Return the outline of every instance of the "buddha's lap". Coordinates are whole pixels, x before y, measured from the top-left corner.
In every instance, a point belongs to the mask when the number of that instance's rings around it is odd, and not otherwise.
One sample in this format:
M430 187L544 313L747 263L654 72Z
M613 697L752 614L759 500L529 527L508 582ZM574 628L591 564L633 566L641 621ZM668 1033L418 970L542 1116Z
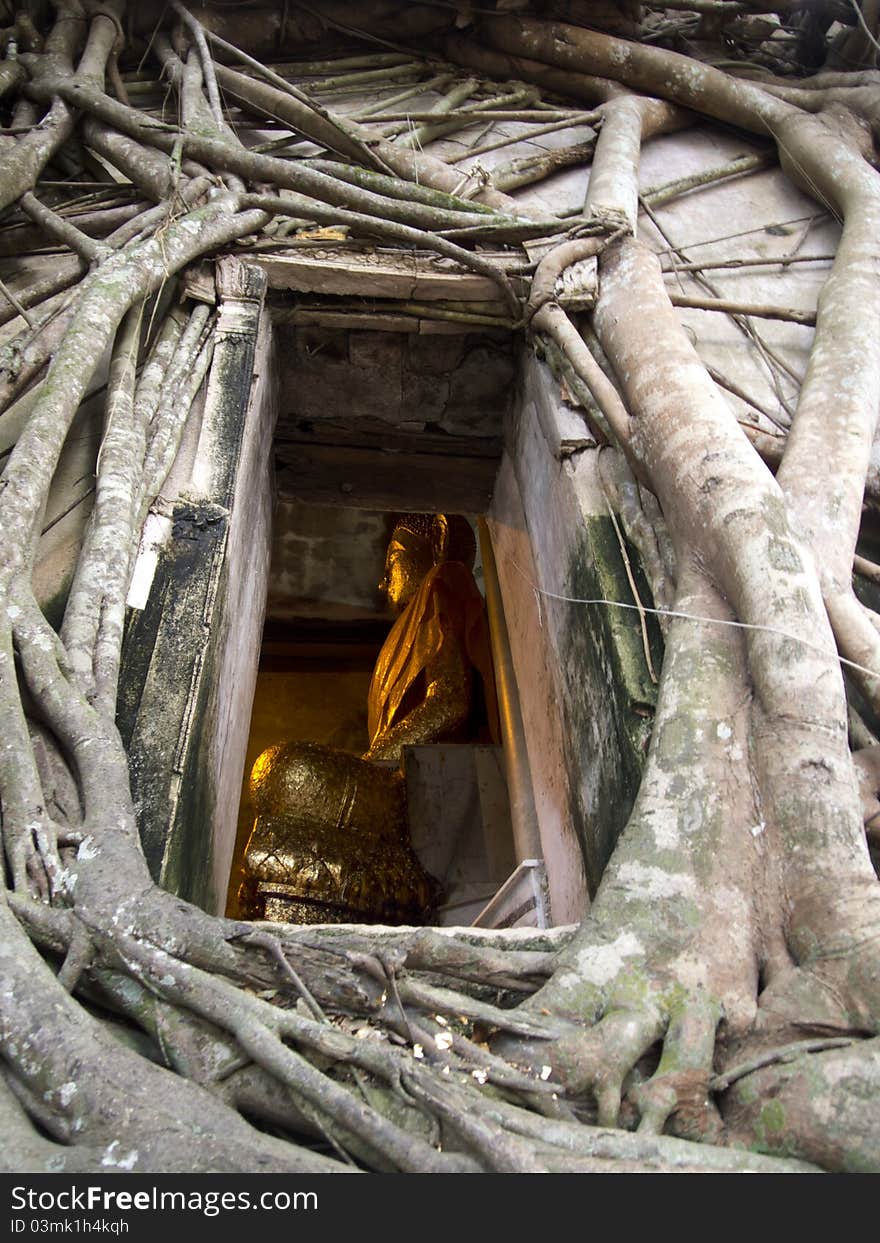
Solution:
M324 836L357 834L364 842L388 840L406 833L405 795L402 777L397 767L365 760L358 756L318 744L289 742L270 748L259 757L251 775L251 796L258 823L271 823L276 834L301 837L320 830Z

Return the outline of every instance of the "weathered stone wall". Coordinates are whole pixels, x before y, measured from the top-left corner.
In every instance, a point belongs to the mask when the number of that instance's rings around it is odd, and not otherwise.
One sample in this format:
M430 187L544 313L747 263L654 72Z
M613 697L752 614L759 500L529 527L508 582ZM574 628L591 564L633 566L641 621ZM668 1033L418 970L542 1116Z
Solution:
M519 390L508 436L509 460L502 469L491 512L491 525L518 683L555 922L578 918L579 876L593 894L617 837L628 816L636 792L657 694L646 666L637 614L605 606L574 603L557 597L632 602L618 542L596 474L597 447L571 451L563 446L574 414L563 403L558 386L548 368L527 350L523 356ZM642 599L651 598L642 582Z
M309 502L383 510L404 509L484 513L490 499L501 451L502 427L514 386L515 362L510 335L493 336L479 333L429 335L296 326L286 321L284 306L274 306L278 331L281 396L276 444L280 494Z
M282 495L278 500L274 512L272 558L267 615L272 621L285 622L293 619L316 618L337 621L392 619L378 590L389 536L390 517L383 512L336 506L313 506Z
M580 918L588 901L581 847L574 826L565 761L561 701L561 669L536 603L532 583L536 581L531 543L518 484L510 456L505 456L499 473L489 521L524 729L530 777L550 897L551 916L555 924L574 922Z
M124 648L119 723L130 757L132 784L144 848L151 870L163 886L212 910L222 909L234 844L238 801L257 666L269 564L273 481L271 448L275 409L270 323L261 313L262 274L238 266L238 276L222 304L215 350L197 442L189 447L191 466L188 479L180 479L164 543L145 605L132 614Z

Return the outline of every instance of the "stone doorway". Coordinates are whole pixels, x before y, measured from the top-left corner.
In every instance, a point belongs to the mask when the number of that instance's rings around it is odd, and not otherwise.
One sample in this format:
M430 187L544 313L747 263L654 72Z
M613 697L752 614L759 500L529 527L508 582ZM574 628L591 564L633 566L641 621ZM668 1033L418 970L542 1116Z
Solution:
M231 861L245 831L236 816L263 632L263 681L298 678L301 687L329 676L353 712L389 621L378 614L374 587L387 539L390 511L413 509L481 514L488 510L501 457L503 426L514 396L512 343L496 334L437 335L430 349L406 334L359 329L332 332L295 322L288 294L268 293L259 271L230 259L219 264L221 326L199 426L165 515L142 544L132 595L121 725L132 757L132 774L150 866L165 885L213 910L223 908ZM467 923L517 864L515 853L501 832L490 851L491 863L458 906ZM474 798L499 805L500 752L471 759L459 820ZM425 755L411 759L416 802L427 806L440 778ZM357 748L352 719L320 724L328 739ZM525 905L517 881L513 906L537 909L541 891L530 871ZM256 700L262 730L274 732L272 691ZM309 581L332 565L347 591ZM299 583L287 581L294 562Z

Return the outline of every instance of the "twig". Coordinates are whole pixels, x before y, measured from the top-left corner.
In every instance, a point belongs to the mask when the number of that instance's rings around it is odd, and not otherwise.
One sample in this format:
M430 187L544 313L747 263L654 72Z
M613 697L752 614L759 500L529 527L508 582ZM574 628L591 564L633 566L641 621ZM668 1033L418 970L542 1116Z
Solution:
M742 174L775 165L777 161L775 153L767 153L742 155L725 165L705 170L672 181L658 187L650 188L642 192L643 199L653 208L657 208L694 189L701 188L721 182Z
M857 574L879 585L880 585L880 565L857 554L853 559L853 571Z
M673 292L669 292L669 298L673 305L678 307L704 310L791 322L808 326L816 326L816 312L799 311L794 309L764 304L744 302L720 298L701 298Z
M854 752L878 745L878 739L868 727L858 712L851 704L847 704L848 731L851 749Z
M119 69L118 57L115 51L111 53L108 62L108 75L115 94L118 100L122 103L128 105L130 101L127 90Z
M859 1042L855 1038L821 1038L796 1042L769 1050L711 1079L709 1083L709 1091L717 1093L725 1090L738 1080L766 1066L782 1062L792 1061L805 1054L849 1046Z
M602 113L596 110L589 112L585 112L565 120L555 122L551 124L538 126L529 130L526 134L519 134L501 139L495 142L469 149L460 155L441 157L447 164L456 164L470 157L474 157L524 141L531 141L537 137L564 129L590 125L594 125L602 119Z
M255 930L238 939L243 943L265 949L269 953L296 988L316 1019L321 1022L328 1022L327 1016L305 983L294 969L285 955L279 939L266 931Z
M221 129L226 125L213 62L204 29L184 5L177 0L172 0L171 7L180 17L194 38L199 54L207 97L213 118Z
M425 320L465 324L489 328L497 328L509 331L513 329L515 325L512 319L486 313L479 313L432 303L414 303L383 300L381 304L382 311L390 314L412 316ZM333 303L331 314L350 312L364 314L364 301L351 302L340 299ZM296 322L299 314L295 310L291 322ZM307 304L301 303L302 312L309 310ZM327 306L318 306L315 310L327 310Z
M212 32L206 30L206 37L219 48L234 56L257 73L268 83L286 94L311 111L335 131L339 140L335 146L331 144L330 150L339 150L340 154L359 158L366 166L388 171L386 166L360 139L343 128L332 114L298 88L254 58Z
M437 1016L425 1016L422 1021L429 1026L429 1038L435 1047L440 1048L445 1042L447 1050L455 1054L477 1083L483 1082L484 1078L498 1086L534 1097L542 1096L555 1097L564 1092L561 1085L527 1075L458 1031L438 1020ZM441 1036L441 1044L437 1045L437 1036ZM443 1041L444 1034L448 1039ZM474 1074L473 1067L478 1073Z
M457 1132L489 1170L499 1173L535 1173L546 1172L546 1168L535 1156L531 1146L478 1110L476 1101L469 1101L470 1108L454 1104L450 1098L450 1085L435 1071L432 1076L407 1073L404 1080L407 1089L415 1098L429 1105L453 1131Z
M406 52L374 53L338 57L332 59L312 61L286 60L282 67L299 78L310 77L319 77L337 74L341 71L363 70L408 65L413 63L413 51Z
M58 975L58 981L66 991L72 994L82 974L89 966L94 956L94 948L90 937L85 927L77 921L73 925L73 932L64 961Z
M23 319L27 326L33 329L36 326L35 321L25 308L4 282L0 279L0 293L9 303L16 313Z
M357 87L359 92L363 86L373 86L377 83L388 81L392 82L421 74L424 69L423 63L414 61L410 64L352 73L334 78L330 78L308 85L307 89L309 93L329 94L352 87Z
M833 262L835 256L831 254L809 255L789 255L775 257L757 257L687 263L677 262L674 271L684 273L728 269L735 270L743 268L769 266L787 267L791 264L798 264L816 262ZM661 256L669 252L660 251ZM664 272L664 274L673 274L673 272Z
M736 396L750 407L765 417L784 433L788 430L787 425L783 424L775 415L753 399L745 390L734 381L709 364L704 364L708 373L717 385Z
M360 123L368 120L384 110L430 91L441 91L451 83L456 77L455 72L448 72L416 84L403 91L353 113L348 114L347 119Z
M441 124L437 124L438 119L446 117L456 110L458 106L473 95L479 86L478 80L471 78L453 85L446 95L427 113L427 120L435 123L422 125L407 132L401 140L399 146L420 149L435 139L451 132L450 126L455 129L461 128L461 121L455 120ZM404 115L405 129L413 118Z
M518 318L520 310L519 301L506 275L499 267L477 254L468 251L437 235L379 217L369 216L325 205L291 192L285 199L272 196L252 195L242 196L242 206L288 215L293 211L307 215L319 223L347 225L354 231L390 238L430 250L434 250L468 268L490 278L500 288L504 302L514 317Z
M850 0L851 6L855 13L863 34L875 51L880 53L880 45L875 35L868 26L861 10L861 6L857 0Z
M465 123L474 124L484 120L498 122L506 121L527 123L543 117L547 114L525 109L519 110L488 107L494 101L486 101L486 105L478 103L470 106L455 109L445 113L430 111L412 112L400 112L372 118L371 123L407 121L429 122L440 116L444 117L444 126L447 122L461 125ZM580 112L560 112L549 115L549 120L568 120L580 117ZM440 125L428 127L440 129Z
M400 995L402 1000L435 1014L439 1011L462 1016L487 1025L501 1031L507 1031L527 1037L541 1039L554 1039L565 1026L564 1022L515 1010L504 1010L456 992L407 977L399 982Z
M570 165L587 164L591 158L595 145L595 137L586 142L548 150L538 155L519 158L493 168L490 174L491 183L497 189L505 192L535 183Z
M734 322L743 334L753 342L762 358L770 376L779 402L791 417L792 412L782 391L778 370L785 372L798 385L800 380L786 360L765 344L748 317L734 315ZM660 236L666 244L670 255L675 259L688 257L684 248L672 244L670 237L649 204L640 197L640 203ZM696 276L697 281L712 297L718 297L718 290L706 277L699 273ZM759 230L746 230L743 234L755 232ZM804 216L801 220L811 218ZM688 243L688 251L692 247ZM709 244L704 242L697 245Z
M45 232L55 240L70 248L88 264L98 263L113 253L112 248L105 243L94 240L68 221L61 218L57 213L40 202L32 192L27 192L19 201L20 209Z
M813 221L819 218L814 214L766 224L728 234L719 235L696 242L687 242L688 251L706 246L715 245L719 243L753 235L757 233L765 234L768 229L782 229L790 225ZM682 247L672 244L666 236L665 232L653 219L652 215L648 212L666 243L666 247L656 252L660 255L674 251L678 254L682 254Z
M585 383L614 438L626 454L637 477L644 475L632 455L631 447L630 416L615 386L604 373L564 310L552 302L540 307L532 319L532 330L548 334L556 342L580 379Z
M654 667L650 649L645 610L639 594L626 548L625 541L616 515L608 497L604 482L600 471L598 476L600 485L616 535L627 578L638 612L643 650L649 675L653 684L657 686L658 680Z
M661 7L665 9L682 10L687 12L704 13L719 16L728 16L755 11L755 6L735 0L671 0L668 4L665 0Z
M409 182L401 182L400 178L379 173L369 169L319 158L309 158L306 162L307 166L372 192L409 202L416 202L442 210L465 212L470 216L484 216L496 221L499 215L494 208L457 197L445 191Z
M87 500L89 496L93 495L97 487L93 484L80 496L75 499L43 526L41 530L41 535L45 535L66 517Z

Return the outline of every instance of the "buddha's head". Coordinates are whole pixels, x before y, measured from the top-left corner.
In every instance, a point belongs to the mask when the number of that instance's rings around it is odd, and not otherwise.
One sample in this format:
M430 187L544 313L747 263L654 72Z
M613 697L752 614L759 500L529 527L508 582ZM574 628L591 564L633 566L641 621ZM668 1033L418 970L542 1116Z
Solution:
M396 611L401 612L412 599L422 581L434 566L446 561L461 561L472 569L475 559L475 539L471 526L464 517L439 514L404 514L397 520L386 554L384 574L378 588Z

